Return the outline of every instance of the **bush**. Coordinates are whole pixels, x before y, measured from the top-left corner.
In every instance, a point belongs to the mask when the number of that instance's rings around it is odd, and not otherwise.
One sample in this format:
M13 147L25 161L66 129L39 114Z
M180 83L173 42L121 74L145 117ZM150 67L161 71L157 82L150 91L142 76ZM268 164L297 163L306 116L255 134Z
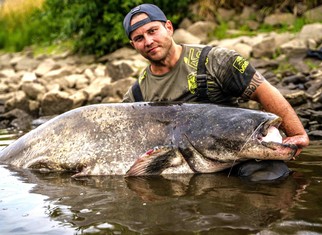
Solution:
M47 12L52 15L48 18L56 19L59 18L65 22L60 23L64 26L61 29L62 36L75 39L75 51L88 54L95 54L99 56L103 55L127 44L128 43L128 39L125 34L122 24L124 17L131 8L143 2L142 0L95 0L91 1L87 0L70 0L66 1L56 0L46 0L46 6ZM158 0L160 1L146 1L160 6L170 17L176 23L183 18L189 4L190 0L182 0L174 2ZM174 10L175 9L180 9L180 11Z

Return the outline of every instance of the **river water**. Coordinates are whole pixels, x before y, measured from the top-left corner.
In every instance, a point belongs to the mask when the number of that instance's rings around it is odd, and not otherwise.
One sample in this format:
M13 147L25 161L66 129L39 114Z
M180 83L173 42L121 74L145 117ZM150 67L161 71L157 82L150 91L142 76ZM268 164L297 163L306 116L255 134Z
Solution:
M277 182L251 182L232 176L228 177L226 173L193 175L124 178L120 176L88 177L75 180L69 173L46 173L32 172L27 170L19 171L0 164L0 234L144 234L322 234L322 145L314 143L305 149L297 160L287 164L294 171L288 178ZM1 149L17 138L17 134L2 130L0 134Z

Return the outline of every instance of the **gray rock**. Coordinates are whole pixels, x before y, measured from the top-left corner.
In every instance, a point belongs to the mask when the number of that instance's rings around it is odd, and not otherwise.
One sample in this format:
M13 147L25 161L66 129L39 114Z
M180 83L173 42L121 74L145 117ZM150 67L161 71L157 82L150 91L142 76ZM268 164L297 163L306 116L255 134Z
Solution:
M187 30L188 27L192 25L192 21L188 18L184 18L181 22L180 21L179 28Z
M193 35L199 38L202 42L206 42L209 36L214 30L216 28L216 24L214 22L206 21L198 21L187 28L187 31Z
M299 55L304 57L307 53L308 48L307 41L302 39L296 38L292 40L281 45L280 47L281 53L285 54L289 57L298 57Z
M86 94L88 98L88 102L93 103L93 101L97 96L101 96L101 92L102 88L106 86L107 85L111 84L111 79L110 77L107 77L103 78L98 78L92 82L89 86L83 89L82 89Z
M33 72L24 72L23 76L21 80L21 82L32 82L37 80L37 77L35 73Z
M303 104L305 104L307 101L307 97L305 92L303 91L294 91L286 94L284 94L284 96L288 101L291 105L292 106L297 106Z
M73 71L74 67L67 66L63 66L65 67L62 67L58 69L52 70L47 73L43 76L46 80L51 80L55 78L59 78L69 75L73 74Z
M234 15L236 15L236 13L235 9L229 9L221 8L221 7L217 9L218 17L220 20L228 22L226 21L228 21L232 19L233 19Z
M0 78L6 78L11 77L11 78L17 75L16 74L16 73L14 69L10 68L6 68L1 70L0 71Z
M272 37L267 37L262 40L262 41L258 43L253 46L252 54L255 58L266 57L270 58L274 55L276 48L275 39Z
M33 100L37 100L39 98L37 97L42 97L45 93L46 92L46 88L42 85L38 83L35 83L29 82L27 83L23 83L21 87L21 89L27 96L28 97Z
M43 76L50 71L55 70L60 68L60 65L56 63L53 59L49 58L40 63L35 71L35 74L38 76Z
M115 51L110 54L100 57L97 62L103 63L105 62L117 60L121 59L128 58L137 54L137 52L133 49L127 47L123 47Z
M63 113L72 109L73 105L73 101L70 97L70 94L69 94L65 92L57 91L59 92L49 92L45 94L42 100L41 105L41 114L45 116L47 116L59 114Z
M32 102L33 103L32 101L28 99L27 95L22 91L17 91L15 92L14 92L13 96L5 102L5 111L7 112L17 108L22 110L28 113L33 115L37 115L37 110L34 109L34 106L31 106Z
M0 56L0 69L11 69L12 67L10 62L12 58L13 55L11 54L3 54L1 55Z
M308 133L310 140L321 140L322 138L322 130L315 130L313 131L309 131Z
M131 86L137 80L133 78L124 78L103 87L101 91L101 94L104 99L103 98L103 102L110 102L110 98L111 98L115 101L116 101L120 102L123 98L123 96Z
M29 114L24 111L20 109L14 109L4 114L1 114L0 117L0 127L3 128L11 127L16 129L25 131L30 130L31 126L32 119L33 119ZM2 124L6 123L5 124L5 125Z
M322 5L320 6L319 6L315 8L309 10L304 13L304 17L310 21L320 21L321 23L322 19Z
M299 31L298 38L307 42L307 40L313 40L317 42L317 43L321 43L322 41L322 23L314 23L312 24L304 25L300 32Z
M107 72L112 79L112 81L116 81L124 78L132 76L134 72L133 68L127 63L122 61L117 61L106 64L107 70Z
M179 44L185 43L190 44L188 43L197 44L201 43L201 39L193 35L187 31L183 29L176 29L173 36L174 41Z
M265 16L264 23L266 24L274 26L283 25L293 25L296 19L295 15L294 15L290 13L275 13L277 14L272 14L266 17Z
M40 62L38 60L31 58L27 57L23 57L19 60L18 60L15 66L15 69L18 71L22 70L27 71L32 71L38 66Z

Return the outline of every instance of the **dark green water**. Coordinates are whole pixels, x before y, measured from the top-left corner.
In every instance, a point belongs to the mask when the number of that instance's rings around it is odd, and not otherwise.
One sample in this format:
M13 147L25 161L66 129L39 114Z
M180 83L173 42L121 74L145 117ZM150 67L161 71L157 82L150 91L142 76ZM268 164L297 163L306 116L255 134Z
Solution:
M212 174L141 178L125 178L121 176L92 177L75 180L69 174L47 173L47 174L28 171L16 171L0 164L0 234L157 234L322 234L322 145L313 144L303 152L297 160L287 163L294 173L283 181L270 183L253 183L234 177L229 177L225 174ZM2 131L0 137L0 144L2 148L18 137Z

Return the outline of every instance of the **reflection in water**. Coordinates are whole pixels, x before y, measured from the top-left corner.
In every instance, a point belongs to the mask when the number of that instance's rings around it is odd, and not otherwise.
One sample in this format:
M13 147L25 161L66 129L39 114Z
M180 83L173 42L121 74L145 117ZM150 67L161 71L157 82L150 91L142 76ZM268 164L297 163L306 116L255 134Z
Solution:
M89 177L77 179L70 178L70 174L52 173L43 174L38 172L8 170L5 166L0 166L0 234L81 234L85 233L98 234L220 234L322 234L322 203L321 199L322 181L322 145L314 145L303 151L297 161L288 162L289 167L296 172L283 181L272 183L251 183L235 177L227 177L227 174L215 174L168 176L164 177L160 176L145 178L125 178L120 176ZM0 147L5 146L16 138L11 132L0 133Z
M287 218L291 216L289 210L300 197L303 189L307 183L302 176L292 175L281 182L269 183L250 183L235 177L228 177L224 174L180 175L145 177L135 177L125 178L121 176L87 177L76 179L71 178L69 174L22 171L18 173L25 183L35 184L29 192L47 196L45 200L49 202L46 208L46 214L53 220L61 222L74 228L80 232L107 232L161 234L167 234L180 233L189 234L201 232L208 234L223 232L231 234L248 234L260 231L276 221Z

